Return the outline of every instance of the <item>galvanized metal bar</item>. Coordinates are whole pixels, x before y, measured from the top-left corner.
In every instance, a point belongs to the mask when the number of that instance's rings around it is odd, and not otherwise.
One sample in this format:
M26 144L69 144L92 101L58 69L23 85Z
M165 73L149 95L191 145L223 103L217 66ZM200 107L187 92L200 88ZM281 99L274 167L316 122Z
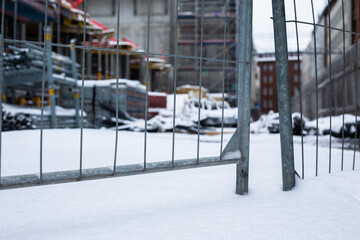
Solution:
M173 122L172 141L172 153L171 164L173 168L175 164L175 140L176 114L176 94L177 82L178 62L178 31L174 31L175 33L175 47L174 52L175 50L174 69L174 73L173 92L174 96L173 111ZM175 29L178 29L178 22L179 24L178 16L179 4L179 0L176 0L175 13L176 20L175 21Z
M318 90L318 76L317 65L318 67L317 60L317 40L316 35L315 16L313 2L313 0L311 0L312 14L314 30L313 29L314 43L314 51L315 69L315 77L316 95L316 132L317 130L316 139L316 164L315 175L318 176L318 146L319 126L318 120L319 116L319 112L318 107L319 109Z
M6 43L18 43L27 44L38 45L42 46L43 44L36 41L23 40L19 40L9 39L5 38L4 41ZM124 50L119 50L119 53L126 54L142 55L145 56L147 55L147 52L143 52ZM111 52L116 53L116 51L117 50L108 48L108 49L96 47L93 47L85 46L86 51L87 50L98 50ZM149 52L149 55L158 56L162 56L171 58L175 58L175 54L159 53L153 52ZM204 57L201 59L208 61L223 63L223 58L212 58ZM186 59L199 60L200 58L201 57L182 55L181 55L176 56L180 59ZM53 47L57 47L58 46L66 48L70 48L69 44L64 44L50 43L49 45ZM232 60L227 60L227 63L241 63L240 61ZM74 48L82 50L85 48L82 46L75 45ZM322 53L324 52L319 52Z
M150 41L150 14L151 16L150 10L150 6L151 0L148 0L148 8L147 15L148 13L147 22L147 45L146 50L147 54L146 71L146 90L145 109L145 123L144 142L144 161L143 165L144 171L146 171L147 159L147 130L148 110L148 102L149 82L149 61Z
M346 61L345 44L345 33L343 30L343 70L343 83L342 88L343 86L342 97L342 146L341 165L341 171L343 171L344 165L344 150L345 130L345 111L346 97L346 93L345 68ZM342 16L343 28L345 31L345 20L344 5L344 1L342 0Z
M13 29L13 38L16 39L17 39L17 23L18 7L18 1L16 0L14 0L14 13L13 26L14 24Z
M119 112L119 42L120 22L120 0L117 0L117 17L116 32L117 32L116 36L117 40L116 47L116 93L116 124L115 129L116 127L115 140L115 148L114 157L113 174L116 174L117 157L118 145L118 134L119 128L118 130Z
M61 6L60 1L62 0L57 0L57 29L57 43L61 44ZM62 54L61 49L62 48L58 46L57 48L57 52L58 54Z
M130 55L128 54L126 54L126 58L125 63L126 61L125 77L126 79L130 79Z
M97 51L98 55L97 53L98 57L97 55L98 60L97 73L97 80L101 80L102 78L102 51L100 50ZM99 40L99 45L97 46L100 46L101 39L99 36L98 42Z
M305 172L304 151L304 145L303 124L303 120L302 93L302 87L301 89L302 84L300 71L301 67L300 60L300 56L299 37L298 28L297 17L297 13L296 0L294 0L294 8L295 22L296 35L297 47L297 62L298 76L297 74L298 80L298 88L300 101L299 102L300 107L301 125L301 138L302 166L302 173L301 178L304 179Z
M227 24L228 20L227 16L228 12L228 0L225 0L225 4L224 8L225 10L224 21L224 25L223 42L224 40L223 49L223 64L222 69L223 73L222 84L222 104L221 131L220 151L219 159L222 160L223 143L224 125L224 103L225 93L224 95L225 89L225 77L226 73L225 69L226 61L226 42Z
M84 109L84 87L85 69L86 59L85 57L86 53L85 49L86 43L86 24L87 14L85 14L84 15L83 37L83 46L82 63L83 61L82 68L82 76L81 95L81 115L80 136L80 147L79 176L80 181L82 178L83 149L83 129ZM86 13L87 7L87 0L84 0L83 10Z
M239 135L239 141L240 159L238 159L236 170L236 193L241 195L248 194L249 162L249 147L250 125L251 92L251 78L252 56L252 18L253 0L242 0L240 3L239 15L240 13L239 23L240 27L239 32L239 60L246 60L246 63L240 64L238 68L238 111Z
M272 0L273 15L274 33L275 46L276 66L277 80L278 98L281 145L282 169L283 190L286 191L291 190L295 185L294 155L293 146L292 121L291 112L290 90L289 77L289 68L288 57L287 38L285 16L285 11L284 0Z
M42 73L43 71L42 81L41 100L41 115L40 134L40 157L39 161L40 161L39 165L40 175L39 180L40 184L42 182L43 172L43 125L44 109L45 81L46 60L46 51L48 42L46 40L46 32L45 30L48 26L48 17L47 19L48 11L48 0L46 0L45 3L46 11L45 9L44 29L44 35L43 62L43 66Z
M358 97L359 93L358 73L359 69L358 49L358 41L359 39L356 35L355 38L355 57L356 75L355 94L356 99L355 102L355 122L357 127L358 121L358 109L359 101ZM358 133L358 129L356 126L355 131L355 140L354 144L353 163L352 169L354 172L355 168L356 153L357 143ZM358 31L359 25L358 18L359 18L358 14L359 12L359 8L358 1L354 1L355 3L356 16L355 17L355 23L356 31Z
M76 84L74 90L74 99L75 111L75 115L76 127L79 128L80 126L80 117L79 110L80 106L79 101L79 91L77 85L77 81L78 77L76 65L76 52L75 48L71 47L70 48L70 53L73 64L71 65L72 69L72 76L74 80L75 78ZM75 45L76 41L76 39L71 39L70 44L71 45Z
M105 51L105 79L109 79L109 52ZM108 46L108 36L105 36L105 48L109 47Z
M1 18L1 26L0 45L0 186L2 186L2 177L1 179L2 173L2 122L3 116L2 112L3 108L2 105L3 97L3 61L4 55L3 57L4 51L4 27L5 15L5 11L2 11ZM2 0L2 9L5 9L5 0Z
M116 167L116 175L113 174L113 170L109 167L85 169L83 171L83 176L82 180L87 180L102 179L106 178L139 175L149 173L161 172L179 170L202 167L218 166L223 165L227 165L236 163L236 160L232 159L226 159L220 162L218 157L200 158L200 164L197 164L197 159L177 160L173 167L171 161L167 161L148 163L147 167L147 171L144 171L143 166L140 164L125 165ZM29 174L27 175L23 175L3 177L2 179L3 183L0 187L0 190L25 187L39 186L39 176L35 174ZM43 177L43 180L40 185L55 184L73 182L78 181L78 171L74 170L70 171L61 171L45 173Z
M87 77L88 79L92 79L92 50L90 49L88 49L88 53L87 58L88 56L87 63L86 71L87 73ZM89 46L92 47L93 45L93 33L91 32L88 33L89 37ZM84 18L86 19L86 15L88 14L84 14ZM84 22L84 26L86 26L86 22ZM86 13L85 9L84 12ZM85 67L85 62L84 65Z
M198 164L199 162L199 158L200 152L199 154L200 148L200 118L202 103L201 105L202 78L202 73L203 61L202 56L203 58L203 52L204 26L204 0L201 0L201 6L202 4L201 11L201 34L200 39L201 37L200 53L200 57L199 82L199 91L198 110L198 121L197 125L198 129L197 142L197 154Z
M56 105L55 92L55 88L53 78L52 57L51 59L52 54L52 50L50 44L46 44L46 53L47 74L48 88L50 101L51 119L51 127L53 128L57 128ZM45 30L45 40L46 42L50 42L52 38L51 33L51 28L52 27L48 26Z
M360 36L360 33L359 33L344 29L333 27L328 26L316 23L315 24L313 23L303 21L297 20L299 21L291 20L287 20L286 23L293 23L295 22L306 25L310 25L323 28L329 29L342 32L343 34L343 32L347 34L355 35L356 36Z
M329 68L330 88L329 98L330 110L330 115L329 113L330 119L330 134L332 131L332 117L333 113L334 97L334 89L332 77L332 55L331 48L332 50L332 45L331 40L332 42L331 28L329 28L328 30L329 37L328 35L329 47ZM329 134L329 173L331 173L332 165L332 136L333 135ZM331 7L330 9L331 0L328 0L328 4L327 8L328 12L328 16L329 26L331 26Z

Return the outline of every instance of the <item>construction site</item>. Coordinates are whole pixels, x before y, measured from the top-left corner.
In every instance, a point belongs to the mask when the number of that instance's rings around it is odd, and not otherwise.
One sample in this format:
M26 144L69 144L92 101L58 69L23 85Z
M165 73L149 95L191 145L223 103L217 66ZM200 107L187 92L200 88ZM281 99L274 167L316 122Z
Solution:
M134 30L146 32L147 21L143 20L139 3L120 3L120 11L123 15L117 32L115 8L115 1L109 1L100 6L97 2L89 0L86 13L79 9L84 9L84 1L41 1L11 0L5 1L3 77L3 130L38 128L40 125L45 128L84 127L109 127L115 124L112 119L118 112L123 120L150 119L167 108L167 98L180 88L178 93L187 94L191 93L188 98L197 98L200 89L204 98L218 105L223 99L229 108L236 107L237 75L236 53L237 33L236 1L229 1L225 4L217 1L179 1L178 11L172 11L172 3L160 1L154 5L165 11L151 12L152 32L148 47L143 36L133 34ZM170 56L176 50L179 56L193 56L193 58L179 58L175 67L175 58ZM133 13L133 17L126 17L128 13ZM108 23L110 27L104 26L102 22ZM224 95L218 94L224 89ZM204 104L203 110L208 110ZM236 117L230 122L235 122Z

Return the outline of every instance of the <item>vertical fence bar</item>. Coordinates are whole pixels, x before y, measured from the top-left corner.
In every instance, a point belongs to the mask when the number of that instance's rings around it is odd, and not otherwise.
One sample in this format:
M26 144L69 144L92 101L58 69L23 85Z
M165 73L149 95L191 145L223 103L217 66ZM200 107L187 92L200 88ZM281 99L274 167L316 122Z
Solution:
M62 0L57 0L57 43L60 44L61 42L61 38L60 40L61 36L61 5L60 1ZM61 54L61 47L59 46L57 46L57 53L60 54Z
M48 92L50 101L51 119L51 127L53 128L57 128L56 106L56 99L54 82L53 78L52 59L52 52L51 41L52 37L51 34L52 30L50 26L47 26L45 30L45 36L46 36L45 40L47 44L46 45L46 59L47 69L46 74L47 72Z
M239 17L239 27L238 31L239 37L239 51L238 84L238 123L240 128L239 135L239 149L241 153L241 156L236 166L236 193L242 195L246 194L248 191L249 163L249 145L250 123L251 87L252 47L252 12L253 0L243 0L240 2Z
M345 113L346 93L345 88L346 90L345 73L345 63L346 59L345 50L345 20L344 5L344 1L342 0L342 12L343 34L343 72L343 83L342 88L343 86L342 97L342 140L342 146L341 165L341 171L343 171L344 159L344 151L345 125Z
M314 9L313 0L311 0L312 14L313 21L313 25L314 31L313 29L314 43L314 50L315 70L315 75L316 95L316 164L315 175L318 176L318 147L319 126L318 122L319 114L318 91L318 76L317 65L318 67L317 60L317 46L316 27L315 16Z
M284 0L272 0L273 15L274 33L275 46L276 66L277 80L278 98L281 145L282 169L283 189L284 191L291 190L295 185L294 157L293 146L293 142L292 125L290 93L289 74L288 52L287 43L287 38L285 18L285 11Z
M297 51L297 56L298 82L299 97L300 99L299 103L300 107L301 127L301 138L302 164L302 173L301 178L304 179L305 169L304 171L305 166L304 157L304 142L303 127L304 129L303 122L303 116L302 97L302 89L301 84L302 86L302 81L300 71L301 66L300 61L300 54L299 39L298 26L297 17L297 13L296 0L294 0L294 5L295 25L296 31Z
M224 40L223 47L223 62L222 69L223 73L222 84L222 115L221 120L222 118L221 125L221 134L220 151L219 160L221 161L222 156L223 144L224 124L224 103L225 81L225 77L226 73L225 69L226 59L226 41L227 25L228 17L227 19L228 9L228 0L225 0L225 4L224 26L224 31L223 42Z
M43 28L44 34L44 46L43 51L44 49L43 62L43 66L42 73L43 71L42 80L41 100L41 115L40 134L40 157L39 161L40 161L39 165L40 169L40 176L39 180L41 184L43 176L43 128L44 108L44 102L45 80L46 60L46 52L47 44L46 37L46 33L45 29L47 28L48 22L47 16L48 12L48 0L45 1L45 5L46 9L45 11L44 30Z
M176 8L175 13L176 11L175 18L176 16L175 29L175 48L174 71L174 75L173 92L174 96L173 113L173 124L172 143L172 167L174 167L175 161L175 135L176 119L175 121L176 115L176 92L177 82L178 62L178 30L177 32L178 26L178 20L179 0L176 0ZM194 44L197 45L197 44L198 43Z
M359 11L358 7L358 1L355 0L355 13L356 11L355 22L356 31L355 39L355 57L356 75L355 94L356 99L355 102L355 121L356 127L358 123L358 99L359 91L358 93L359 88L358 79L358 42L359 36L357 35L358 33L358 26L359 28L358 21L358 15ZM357 127L355 129L355 140L354 144L353 163L352 169L354 172L355 168L356 150L357 145L358 129Z
M146 157L147 151L147 128L148 108L148 102L149 82L149 59L150 45L149 47L150 41L150 13L151 15L150 9L151 5L151 0L148 0L148 12L147 10L148 15L147 22L148 20L147 27L147 51L146 49L147 54L146 73L146 90L145 109L145 123L144 142L144 157L143 170L146 171L147 155Z
M17 23L18 7L18 1L16 0L14 2L14 17L13 22L14 26L13 27L13 39L17 39Z
M328 37L329 41L329 69L330 89L329 98L330 110L330 120L330 125L329 144L329 173L331 173L332 165L332 134L331 136L332 128L332 117L333 113L334 95L334 90L332 78L332 55L331 30L331 7L330 9L331 0L328 0L328 7L327 5L328 15L329 27L328 31L329 35Z
M77 84L78 74L77 75L76 60L76 51L74 46L76 42L76 39L71 39L70 42L70 54L72 62L73 63L71 67L73 79L75 80L74 100L75 104L75 111L76 117L75 115L76 124L76 128L78 128L80 127L79 108L79 92Z
M199 99L198 104L199 102L198 111L198 125L197 146L197 164L199 164L200 146L200 118L202 103L201 105L202 85L202 79L203 59L203 53L204 27L204 0L202 0L201 3L202 4L201 11L201 34L200 39L201 37L200 50L200 57L199 82Z
M80 150L79 169L79 178L81 181L82 177L82 173L83 157L83 129L84 109L84 88L85 68L86 60L85 56L86 50L85 48L86 44L86 27L87 11L86 13L87 7L87 0L84 0L84 7L83 9L84 13L84 17L83 36L83 44L82 63L83 61L82 68L82 78L81 97L81 115L80 136Z
M3 63L4 43L4 29L5 13L4 8L5 10L5 0L2 0L2 6L1 23L1 27L0 46L0 187L2 184L2 179L1 181L2 171L2 119L3 121L2 108L3 85Z
M117 13L118 11L117 17L116 34L117 38L116 49L116 125L115 144L114 163L113 170L113 174L117 173L116 172L117 157L118 145L118 131L119 111L119 42L120 22L120 0L118 0L117 3Z

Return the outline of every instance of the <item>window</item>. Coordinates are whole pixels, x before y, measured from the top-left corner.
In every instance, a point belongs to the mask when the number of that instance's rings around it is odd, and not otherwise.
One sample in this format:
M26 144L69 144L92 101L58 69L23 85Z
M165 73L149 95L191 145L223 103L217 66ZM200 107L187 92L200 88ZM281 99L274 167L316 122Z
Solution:
M264 64L263 66L263 70L266 71L268 70L268 68L267 64Z
M168 10L167 5L167 1L165 0L151 0L150 13L152 15L167 15ZM148 0L135 0L133 1L134 7L134 15L137 16L147 16L148 12Z
M266 96L267 96L268 92L268 89L267 88L263 88L263 95Z
M263 108L267 108L268 106L267 105L267 101L265 99L263 102Z
M269 95L272 96L273 94L273 88L271 88L273 87L269 88Z
M269 71L271 71L272 73L273 69L273 64L270 64L269 67Z
M267 76L263 76L263 83L267 83L268 81L268 77Z
M296 74L295 76L294 74L294 83L297 83L299 78L300 77Z
M273 83L273 76L269 76L269 83Z
M269 108L273 108L273 101L271 100L269 100Z

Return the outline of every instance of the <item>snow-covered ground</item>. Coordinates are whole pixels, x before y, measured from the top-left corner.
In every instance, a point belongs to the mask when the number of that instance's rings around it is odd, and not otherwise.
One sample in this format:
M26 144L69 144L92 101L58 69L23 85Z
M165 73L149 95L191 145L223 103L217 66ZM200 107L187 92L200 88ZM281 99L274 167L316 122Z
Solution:
M351 171L354 151L344 150L344 171L340 172L341 158L341 149L332 149L332 174L328 174L328 158L329 150L326 146L329 136L319 137L319 177L315 177L315 153L314 136L305 136L305 180L297 180L297 187L288 193L281 190L281 165L279 135L261 134L251 134L249 190L248 196L239 196L235 194L235 165L222 166L99 180L0 191L0 239L240 239L360 239L360 205L360 152L356 154L357 163L355 171ZM27 130L3 133L2 170L3 176L38 172L39 148L39 130ZM80 130L44 130L44 171L52 171L78 168ZM113 161L115 132L111 130L84 130L84 168L103 166L111 166ZM143 133L127 132L119 132L119 164L140 163L143 159ZM148 146L147 153L149 162L171 159L171 143L172 135L168 133L148 134ZM196 135L176 134L175 157L179 159L196 157ZM220 136L201 136L200 156L211 156L218 155L220 151ZM295 147L296 169L301 174L301 146L299 137L294 137ZM225 134L225 141L230 140L231 134Z

